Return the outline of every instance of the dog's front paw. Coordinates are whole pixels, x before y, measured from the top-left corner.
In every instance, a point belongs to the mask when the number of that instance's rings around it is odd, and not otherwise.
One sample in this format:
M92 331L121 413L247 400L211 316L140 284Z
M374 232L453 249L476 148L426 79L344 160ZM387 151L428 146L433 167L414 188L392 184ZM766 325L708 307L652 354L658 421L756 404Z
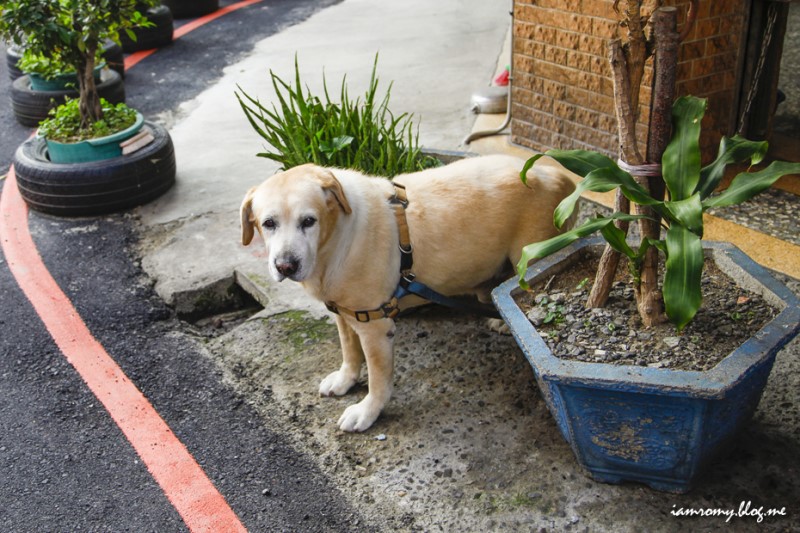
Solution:
M346 394L353 386L357 382L357 377L340 370L330 373L326 378L322 380L319 389L320 396L340 396Z
M341 416L338 422L341 430L349 432L361 432L366 430L373 424L380 414L382 407L375 402L368 395L362 401L347 408Z

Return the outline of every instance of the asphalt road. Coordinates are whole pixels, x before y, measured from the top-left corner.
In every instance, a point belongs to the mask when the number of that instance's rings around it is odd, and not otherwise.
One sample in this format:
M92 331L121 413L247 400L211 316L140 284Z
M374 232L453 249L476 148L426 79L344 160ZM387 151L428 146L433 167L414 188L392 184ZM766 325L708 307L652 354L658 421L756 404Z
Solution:
M221 375L188 338L186 324L158 299L138 265L131 215L123 214L87 219L61 219L30 213L27 225L43 262L93 334L186 447L249 531L347 531L371 529L331 483L274 428L221 382ZM0 256L0 529L5 532L56 531L185 531L187 526L114 421L56 345L10 271L6 257ZM253 43L335 2L266 0L227 15L192 32L138 64L126 77L127 102L149 116L173 109L211 84L228 62L249 50ZM0 107L0 174L5 174L16 146L32 132L16 124L9 105ZM9 81L4 62L0 62L0 101L8 102Z

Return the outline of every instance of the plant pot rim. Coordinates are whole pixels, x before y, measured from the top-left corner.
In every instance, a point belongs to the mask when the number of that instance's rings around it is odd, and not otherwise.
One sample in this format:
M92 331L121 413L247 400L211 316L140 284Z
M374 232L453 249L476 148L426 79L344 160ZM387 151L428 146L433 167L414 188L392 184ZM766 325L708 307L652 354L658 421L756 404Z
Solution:
M546 380L577 385L585 384L594 387L615 390L636 388L644 392L656 392L662 394L708 398L721 398L733 387L742 380L753 366L777 353L800 331L800 300L786 287L734 245L722 242L703 241L703 248L710 252L720 267L730 275L733 269L744 275L748 285L761 285L766 291L771 304L782 308L776 317L713 368L706 371L691 371L576 361L558 358L551 351L515 301L515 296L523 292L515 276L498 286L492 293L494 303L537 374ZM605 246L601 238L587 238L578 241L556 253L533 264L526 272L526 280L546 275L569 256L586 248Z
M77 77L77 71L64 71L58 73L54 75L52 79L67 77ZM94 67L93 71L96 75L106 67L106 62L100 62ZM35 77L41 79L46 79L43 75L36 72L26 72L25 73L32 77Z
M136 110L136 120L132 125L122 130L106 136L83 140L71 143L67 143L59 141L55 141L47 138L44 139L48 143L54 143L60 145L71 145L85 143L95 146L102 146L113 142L117 142L126 136L130 136L131 131L138 131L142 126L144 122L144 118L142 114Z
M39 91L53 91L64 90L70 85L77 83L78 79L77 72L73 71L61 72L50 78L46 78L40 74L35 72L26 72L32 89ZM93 72L95 79L101 79L102 73L106 66L105 61L95 66Z
M136 120L134 124L122 130L106 136L69 143L65 143L44 138L51 158L55 150L63 155L57 157L61 161L52 161L56 164L65 163L74 163L106 159L121 156L122 151L117 145L121 142L131 137L141 130L144 124L144 116L136 110Z

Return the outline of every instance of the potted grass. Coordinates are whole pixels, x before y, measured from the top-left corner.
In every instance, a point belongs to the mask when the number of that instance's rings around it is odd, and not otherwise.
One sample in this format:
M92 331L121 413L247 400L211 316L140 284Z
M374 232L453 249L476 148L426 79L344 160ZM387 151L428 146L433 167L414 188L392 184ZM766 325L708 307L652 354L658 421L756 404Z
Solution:
M50 56L39 54L28 50L20 54L16 65L19 69L19 74L12 81L10 93L13 113L17 121L24 126L35 127L42 121L46 119L51 111L69 99L79 97L77 72L70 63L63 61L58 50ZM98 95L113 103L121 103L125 101L125 92L121 68L106 68L105 58L98 53L93 70L94 81ZM121 48L114 42L114 47L118 50L121 62Z
M318 165L357 169L368 174L389 177L406 172L412 172L440 164L439 158L422 150L419 146L411 116L405 113L395 116L389 109L391 86L381 98L378 92L379 81L376 75L378 56L375 55L369 85L363 97L352 99L347 89L346 78L342 80L338 103L332 101L323 75L324 97L315 95L301 82L298 63L295 59L294 84L287 82L271 71L271 80L279 105L266 106L240 88L236 96L251 126L268 144L270 150L256 155L278 162L283 170L310 162Z
M595 218L552 239L526 246L517 267L518 275L493 291L494 301L533 368L540 389L563 434L578 459L595 479L608 482L639 481L661 490L685 493L712 459L725 450L755 411L778 351L800 331L800 302L791 292L740 251L729 244L703 242L703 213L708 209L742 203L762 191L784 175L800 172L800 164L775 161L761 170L740 172L723 192L715 194L728 164L742 163L759 164L767 151L767 142L752 142L737 136L722 139L716 160L701 169L699 138L706 100L681 96L672 107L672 137L661 159L661 169L670 199L654 197L614 161L604 155L583 150L552 150L545 153L583 178L572 195L559 204L553 219L559 228L569 219L582 192L619 190L632 204L649 207L668 224L662 238L644 237L634 244L614 222L648 218L617 211L609 216ZM563 275L587 259L596 265L601 243L585 239L599 231L607 244L627 259L634 293L641 294L642 268L649 249L664 256L664 271L657 300L664 303L663 317L672 324L674 343L689 342L689 326L703 311L703 268L713 266L753 292L739 298L763 297L773 308L776 316L707 370L672 369L662 361L644 362L613 357L600 345L586 359L554 354L542 324L553 316L536 319L523 302L526 290ZM609 330L625 326L642 330L649 317L638 316L635 324L622 324L607 316ZM541 296L532 298L555 314L560 311ZM531 157L521 175L525 173L542 155ZM691 334L708 337L714 331ZM585 292L574 291L579 297L588 298Z
M73 72L77 98L59 105L41 125L40 134L22 144L14 155L14 167L21 194L32 208L55 214L74 215L103 213L140 204L161 194L174 183L175 165L171 140L162 127L145 121L141 115L121 102L109 98L103 101L96 75L97 59L107 38L118 40L119 31L132 35L131 28L148 23L136 6L155 4L155 0L140 1L128 0L9 0L0 7L0 35L20 49L31 67L36 63L51 75L58 69Z

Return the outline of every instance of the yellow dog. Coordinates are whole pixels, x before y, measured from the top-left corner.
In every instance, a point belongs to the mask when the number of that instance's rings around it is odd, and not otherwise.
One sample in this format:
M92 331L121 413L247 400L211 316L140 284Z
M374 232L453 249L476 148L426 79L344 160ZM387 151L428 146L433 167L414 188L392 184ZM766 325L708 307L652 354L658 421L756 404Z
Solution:
M563 168L539 163L528 174L528 188L518 177L525 161L514 157L497 155L463 159L445 166L395 177L394 182L401 185L408 203L398 201L398 188L388 179L366 176L356 171L305 165L277 174L247 192L241 207L242 243L248 245L258 230L266 247L269 272L276 281L287 279L300 283L308 293L337 312L335 316L343 353L343 366L323 379L318 390L322 396L343 395L356 383L365 360L368 372L368 395L345 410L338 422L343 431L364 431L373 424L392 395L394 316L397 310L421 304L424 300L411 295L392 307L392 299L401 277L401 242L405 233L413 250L413 273L417 280L445 296L476 294L481 301L489 301L489 293L498 281L511 274L511 265L518 263L523 245L552 237L559 232L552 223L555 206L574 190L574 183Z

